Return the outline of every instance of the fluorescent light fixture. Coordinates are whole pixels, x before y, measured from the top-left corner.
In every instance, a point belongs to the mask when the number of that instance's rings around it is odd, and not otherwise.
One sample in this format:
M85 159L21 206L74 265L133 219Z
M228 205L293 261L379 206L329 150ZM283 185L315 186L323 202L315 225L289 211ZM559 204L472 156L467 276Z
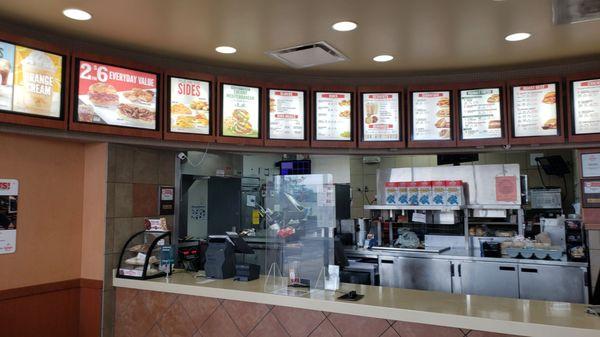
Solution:
M518 32L520 33L516 33L508 35L505 38L506 41L508 41L512 42L521 41L529 38L531 35L530 33L522 32Z
M227 54L232 54L237 52L236 48L228 46L218 46L220 47L216 47L215 50L220 53Z
M341 32L351 31L357 28L357 24L355 22L347 21L340 21L342 22L338 22L332 25L332 28L337 31L343 31Z
M394 57L390 55L379 55L374 57L373 56L373 60L377 62L386 62L390 61L394 59Z
M63 10L63 15L71 19L79 21L86 21L91 19L92 15L88 12L80 9L74 8L68 8Z

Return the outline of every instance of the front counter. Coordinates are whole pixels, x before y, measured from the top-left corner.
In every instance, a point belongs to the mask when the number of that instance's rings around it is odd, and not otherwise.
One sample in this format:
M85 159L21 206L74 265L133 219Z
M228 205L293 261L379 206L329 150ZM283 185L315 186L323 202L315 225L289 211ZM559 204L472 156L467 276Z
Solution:
M281 295L264 291L264 278L248 282L238 282L231 280L208 280L183 271L175 274L168 280L162 278L144 281L114 278L113 283L117 289L115 335L134 336L158 335L199 336L205 337L222 336L382 336L390 337L407 336L419 337L438 336L493 336L497 333L510 335L551 337L600 336L600 318L585 313L586 306L579 304L500 298L349 284L341 284L341 292L355 290L365 297L355 302L338 300L339 292L315 290L303 295Z

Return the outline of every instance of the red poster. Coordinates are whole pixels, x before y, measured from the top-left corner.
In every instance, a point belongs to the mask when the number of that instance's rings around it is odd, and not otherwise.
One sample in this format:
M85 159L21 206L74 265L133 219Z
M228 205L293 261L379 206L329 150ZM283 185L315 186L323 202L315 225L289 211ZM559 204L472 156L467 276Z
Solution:
M517 176L498 176L495 183L496 187L496 201L503 202L514 202L518 201L517 196Z

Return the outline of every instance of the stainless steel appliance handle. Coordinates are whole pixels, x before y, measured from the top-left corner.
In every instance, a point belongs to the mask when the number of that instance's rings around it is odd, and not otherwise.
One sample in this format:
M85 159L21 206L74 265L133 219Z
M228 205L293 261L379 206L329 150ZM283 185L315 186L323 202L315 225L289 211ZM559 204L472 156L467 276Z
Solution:
M515 267L505 266L499 266L499 270L502 271L515 271L516 268Z
M381 263L392 264L393 264L393 260L383 260L382 258Z
M521 268L521 272L530 273L537 273L538 271L537 269L533 268Z

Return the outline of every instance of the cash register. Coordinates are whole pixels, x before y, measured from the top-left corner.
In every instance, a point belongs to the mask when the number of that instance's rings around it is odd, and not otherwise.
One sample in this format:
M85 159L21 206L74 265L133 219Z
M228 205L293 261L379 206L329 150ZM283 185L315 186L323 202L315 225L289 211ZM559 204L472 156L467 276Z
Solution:
M252 249L236 232L226 232L226 235L211 235L208 239L208 247L206 254L205 272L207 277L219 279L226 279L234 277L239 281L249 281L258 279L260 270L260 266L255 264L245 263L236 264L236 253L243 254L255 254Z

